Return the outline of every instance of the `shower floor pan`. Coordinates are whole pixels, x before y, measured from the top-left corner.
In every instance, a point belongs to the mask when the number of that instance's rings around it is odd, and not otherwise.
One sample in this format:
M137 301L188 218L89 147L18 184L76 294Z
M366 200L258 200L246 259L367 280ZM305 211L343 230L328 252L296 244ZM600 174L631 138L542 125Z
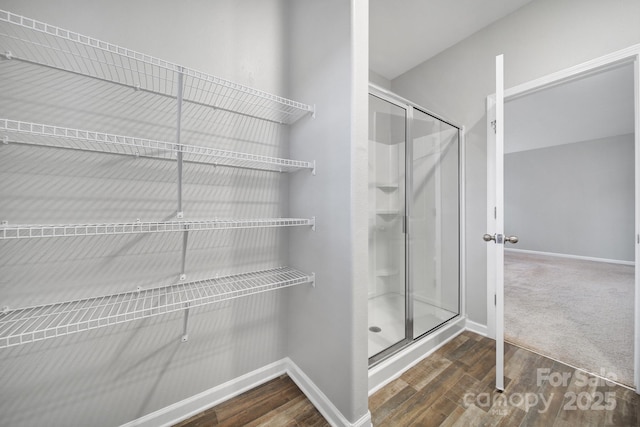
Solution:
M388 293L369 298L368 303L368 357L371 357L403 339L405 335L405 295L397 293ZM421 301L415 300L414 305L414 331L426 332L442 324L454 317L458 314Z

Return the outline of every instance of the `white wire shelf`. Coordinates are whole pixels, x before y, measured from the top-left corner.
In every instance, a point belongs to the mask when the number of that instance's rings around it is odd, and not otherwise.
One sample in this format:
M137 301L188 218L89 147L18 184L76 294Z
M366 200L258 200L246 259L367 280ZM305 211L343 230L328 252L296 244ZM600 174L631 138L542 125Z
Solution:
M98 297L17 309L6 309L0 313L0 348L4 348L131 321L264 292L307 283L314 283L316 277L288 267L273 269L177 284L168 286Z
M238 84L141 53L0 9L0 52L7 60L19 60L94 78L144 91L177 98L180 74L183 80L183 101L280 123L290 124L314 110L311 106Z
M189 231L264 228L300 226L310 226L315 229L315 217L310 219L288 218L244 219L218 219L195 221L180 220L176 221L154 222L139 221L126 223L78 224L48 224L44 225L18 224L13 225L5 222L0 223L0 240L7 239L17 239L86 236L155 233Z
M117 135L99 132L0 118L0 137L5 144L11 143L30 144L42 146L111 153L165 159L176 159L177 153L182 152L184 161L202 163L220 166L224 166L281 172L292 172L306 169L314 171L314 163L310 162L243 153L191 145L160 141L128 136Z

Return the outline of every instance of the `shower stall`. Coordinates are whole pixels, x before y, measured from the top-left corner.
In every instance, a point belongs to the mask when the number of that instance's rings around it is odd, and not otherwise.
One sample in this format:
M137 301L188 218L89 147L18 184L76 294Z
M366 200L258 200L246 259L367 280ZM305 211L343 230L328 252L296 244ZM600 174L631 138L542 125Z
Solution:
M369 97L369 248L368 356L371 365L429 334L460 315L460 128L409 102L377 87L371 85Z

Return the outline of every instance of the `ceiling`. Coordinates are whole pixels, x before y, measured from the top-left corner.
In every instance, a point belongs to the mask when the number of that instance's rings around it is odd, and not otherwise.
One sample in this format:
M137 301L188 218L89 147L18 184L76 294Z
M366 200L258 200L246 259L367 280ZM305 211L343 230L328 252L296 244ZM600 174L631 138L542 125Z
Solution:
M634 63L628 63L529 94L506 102L504 111L505 135L505 153L509 153L634 133Z
M369 45L370 69L390 80L395 78L492 23L520 8L533 0L401 0L370 0L369 5L370 20L369 25Z
M505 152L514 152L626 134L634 132L633 64L622 66L586 76L509 101L505 106ZM390 80L395 78L489 25L524 6L533 0L369 0L369 44L370 69Z

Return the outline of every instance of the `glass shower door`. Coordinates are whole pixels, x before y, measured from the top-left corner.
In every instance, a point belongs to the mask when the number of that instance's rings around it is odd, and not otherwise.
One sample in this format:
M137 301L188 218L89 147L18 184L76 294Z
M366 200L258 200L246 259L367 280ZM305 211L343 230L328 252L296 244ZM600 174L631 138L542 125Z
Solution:
M369 95L369 206L369 286L368 315L369 337L368 356L372 357L407 340L406 318L405 263L405 235L403 229L403 221L405 213L405 155L407 110L374 95Z
M417 338L458 315L460 311L459 303L459 129L414 108L411 134L410 158L411 162L409 214L410 218L409 262L411 290L409 310L409 316L412 320L412 337Z
M372 89L369 96L369 203L368 352L370 367L460 315L460 158L459 128L439 119L407 101L381 89Z

